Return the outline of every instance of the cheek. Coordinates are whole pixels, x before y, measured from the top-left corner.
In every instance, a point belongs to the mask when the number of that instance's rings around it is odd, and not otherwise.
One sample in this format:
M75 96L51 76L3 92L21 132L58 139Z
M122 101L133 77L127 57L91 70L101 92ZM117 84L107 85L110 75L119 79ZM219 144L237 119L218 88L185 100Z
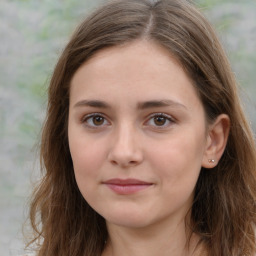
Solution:
M99 183L101 182L100 177L100 172L102 164L102 154L99 147L94 145L77 143L71 145L71 153L73 164L75 177L77 185L82 195L87 202L92 205L99 200L95 192Z
M169 164L170 162L173 164L188 164L191 160L191 164L197 160L201 160L203 155L204 149L204 140L203 136L196 136L191 134L191 136L185 135L180 136L176 134L169 139L167 139L161 143L157 142L150 147L153 148L152 155L155 155L154 159L159 162L163 162L163 164Z
M69 142L70 150L73 163L76 180L79 187L87 187L87 185L91 186L93 184L92 179L94 182L98 180L99 172L104 161L105 157L104 147L100 146L97 142L90 142L90 140L85 138L81 139L82 138L73 138L71 135Z
M187 132L180 136L176 134L175 138L166 141L160 145L156 143L153 147L155 149L150 154L149 158L154 169L157 170L159 175L163 176L164 180L172 183L172 185L182 183L186 186L192 183L196 183L197 178L201 169L201 165L203 157L204 140L203 136L200 136L195 133L191 133Z

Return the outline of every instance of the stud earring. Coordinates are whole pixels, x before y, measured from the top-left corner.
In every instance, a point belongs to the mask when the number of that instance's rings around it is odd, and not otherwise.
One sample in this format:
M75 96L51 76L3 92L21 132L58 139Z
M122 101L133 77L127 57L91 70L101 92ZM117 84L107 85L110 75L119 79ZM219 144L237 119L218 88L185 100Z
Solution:
M208 159L209 164L210 163L214 163L216 161L213 159Z

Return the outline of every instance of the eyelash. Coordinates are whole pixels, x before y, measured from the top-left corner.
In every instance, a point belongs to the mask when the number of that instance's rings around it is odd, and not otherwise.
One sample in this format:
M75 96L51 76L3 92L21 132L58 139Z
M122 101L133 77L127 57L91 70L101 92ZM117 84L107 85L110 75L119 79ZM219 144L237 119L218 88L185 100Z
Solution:
M93 114L89 114L83 117L81 121L81 123L85 124L88 127L94 129L100 128L106 125L97 125L89 124L88 121L89 120L91 119L93 123L93 118L98 117L103 118L103 122L107 122L106 121L109 123L106 118L105 118L103 114L99 113L91 113Z
M92 129L95 129L104 127L110 124L110 122L108 122L106 117L103 114L99 113L93 113L87 115L82 118L81 123L85 124L88 127ZM144 124L146 124L146 125L152 120L155 118L164 118L164 124L162 125L156 125L155 123L149 126L153 126L155 128L159 129L163 129L169 126L173 123L175 123L175 119L169 115L168 115L164 113L154 113L152 114L151 114ZM98 117L103 118L103 119L103 124L95 125L96 124L89 124L88 120L92 119L91 120L93 123L93 118ZM106 121L107 123L108 124L104 124ZM165 123L168 122L168 124Z
M171 116L167 114L163 113L154 113L150 115L146 122L147 123L153 119L156 118L161 117L159 118L164 118L164 124L162 125L155 125L157 124L151 125L158 129L163 129L168 127L172 124L175 123L175 119ZM165 123L168 121L168 124ZM154 120L153 121L154 123Z

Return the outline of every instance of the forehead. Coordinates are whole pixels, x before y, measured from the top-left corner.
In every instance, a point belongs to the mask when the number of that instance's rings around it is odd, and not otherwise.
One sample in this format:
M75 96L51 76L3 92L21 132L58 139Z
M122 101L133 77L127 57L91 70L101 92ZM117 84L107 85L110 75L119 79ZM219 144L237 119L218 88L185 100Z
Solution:
M89 66L95 68L106 68L106 64L118 65L116 66L121 67L127 66L132 62L138 66L140 65L146 70L147 67L153 70L161 65L161 69L164 69L164 66L166 63L171 64L171 62L178 67L182 69L182 66L172 53L164 47L158 43L152 40L140 39L134 41L119 45L104 48L98 51L89 58L77 71L85 66ZM148 64L145 66L145 62Z
M155 97L163 98L166 94L170 97L176 97L176 100L182 99L183 101L198 100L195 89L190 78L188 77L179 63L168 50L152 42L141 40L129 44L107 48L98 52L90 59L83 64L75 73L71 81L71 102L73 97L79 98L84 97L89 97L108 98L109 100L113 97L120 97L124 100L130 96L141 101L146 100L150 100Z

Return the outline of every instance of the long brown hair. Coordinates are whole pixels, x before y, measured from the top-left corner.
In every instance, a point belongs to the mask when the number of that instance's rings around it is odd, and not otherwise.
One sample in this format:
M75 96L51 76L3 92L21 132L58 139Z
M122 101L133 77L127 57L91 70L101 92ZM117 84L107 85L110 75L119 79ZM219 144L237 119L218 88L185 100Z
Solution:
M77 29L59 59L50 82L47 115L43 130L41 144L41 165L43 172L42 180L34 192L30 212L30 219L35 235L31 243L37 242L38 246L38 256L69 256L97 256L101 255L108 235L104 219L89 206L80 193L76 183L69 148L67 134L67 126L69 103L69 89L71 78L80 66L98 51L104 48L118 45L141 39L151 40L169 50L180 63L193 82L204 107L208 122L212 122L219 114L224 113L230 117L231 126L229 138L224 154L216 167L210 170L202 169L195 190L195 197L191 212L191 232L196 233L207 247L209 256L228 256L253 255L255 251L255 238L254 229L256 222L256 209L255 205L256 191L255 169L256 165L256 156L254 139L248 123L245 118L239 100L236 83L228 61L212 27L199 11L189 1L181 0L161 0L157 1L143 0L116 0L108 3L101 7L89 16Z

